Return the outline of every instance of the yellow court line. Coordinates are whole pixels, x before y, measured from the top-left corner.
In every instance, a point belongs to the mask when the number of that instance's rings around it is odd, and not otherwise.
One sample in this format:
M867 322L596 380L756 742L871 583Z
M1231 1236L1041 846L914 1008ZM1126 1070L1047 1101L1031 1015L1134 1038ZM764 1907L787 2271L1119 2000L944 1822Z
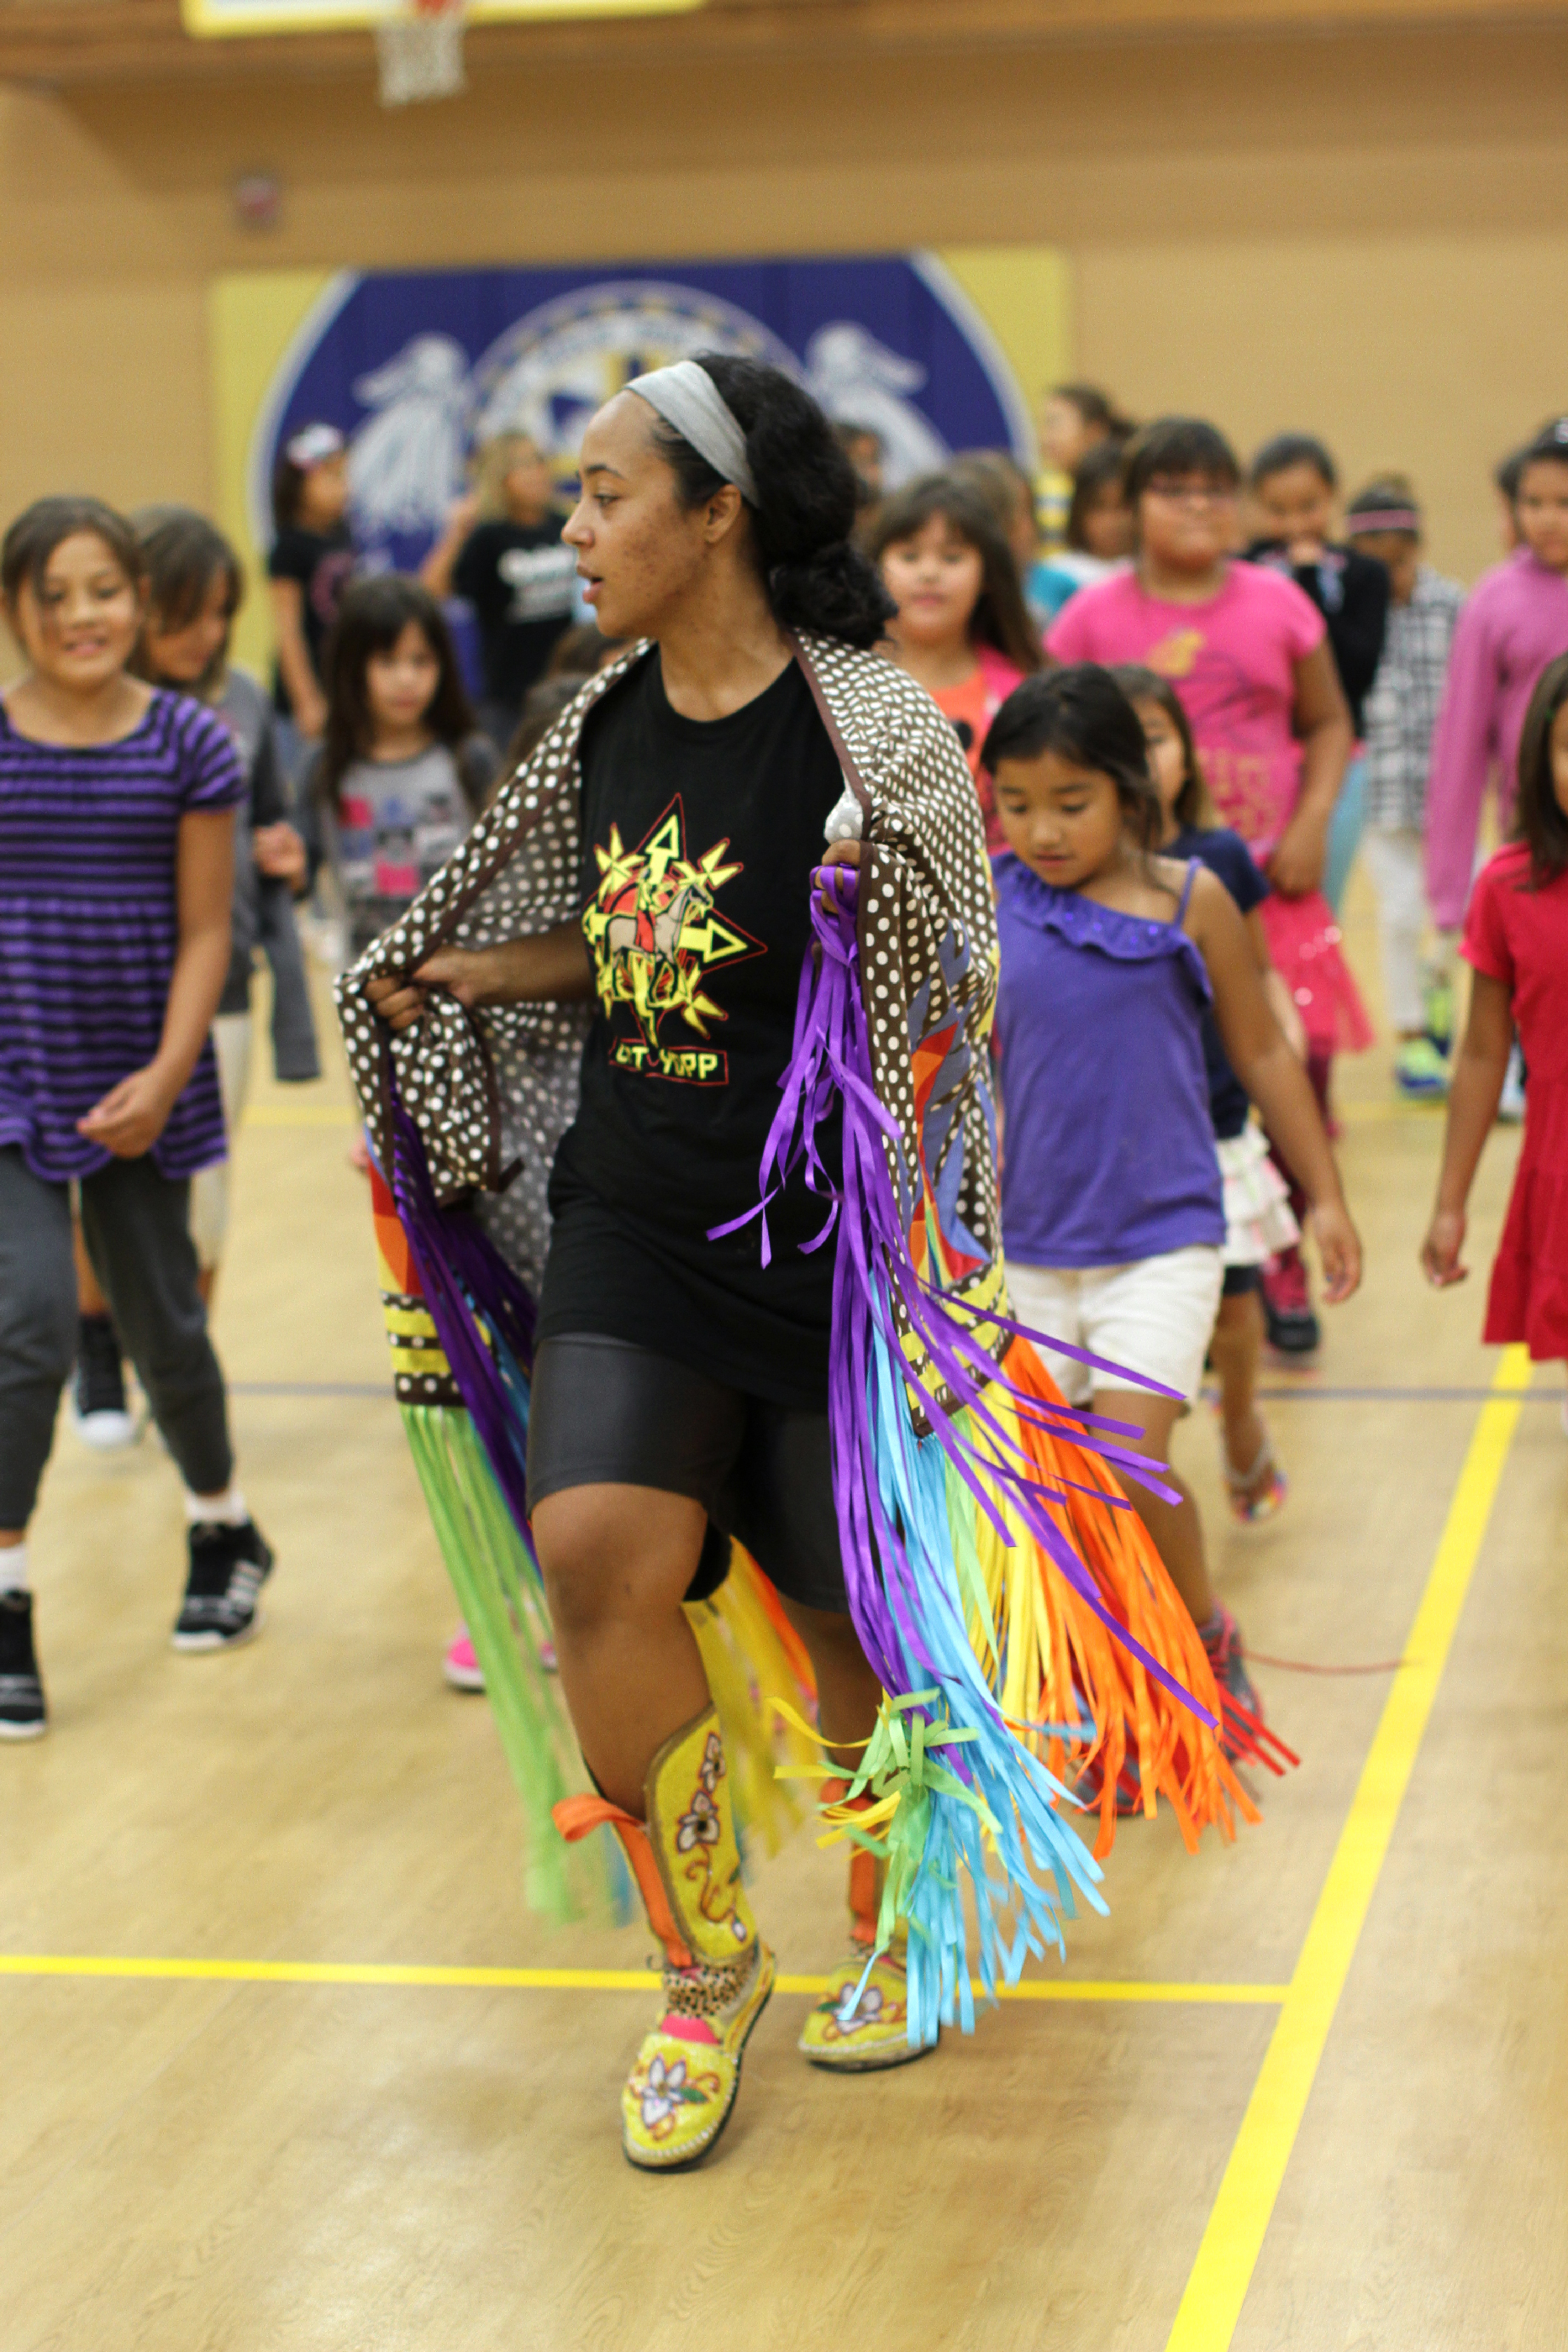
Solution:
M1343 1124L1381 1123L1400 1120L1431 1123L1445 1112L1444 1097L1438 1097L1426 1100L1380 1099L1373 1098L1335 1102L1333 1114Z
M245 1110L241 1123L243 1128L280 1128L353 1125L357 1116L350 1107L342 1105L306 1104L298 1106L280 1104L253 1104Z
M1228 2352L1441 1679L1531 1376L1524 1347L1507 1349L1472 1436L1415 1618L1402 1649L1407 1662L1394 1678L1171 2332L1165 2352Z
M620 1991L650 1990L654 1980L651 1969L552 1969L276 1961L130 1956L0 1954L0 1976L234 1981L265 1983ZM1042 2000L1279 2004L1287 1995L1284 1986L1060 1979L1033 1980L1001 1990L1004 2000ZM782 1992L812 1995L826 1991L828 1979L819 1976L780 1974L776 1986Z

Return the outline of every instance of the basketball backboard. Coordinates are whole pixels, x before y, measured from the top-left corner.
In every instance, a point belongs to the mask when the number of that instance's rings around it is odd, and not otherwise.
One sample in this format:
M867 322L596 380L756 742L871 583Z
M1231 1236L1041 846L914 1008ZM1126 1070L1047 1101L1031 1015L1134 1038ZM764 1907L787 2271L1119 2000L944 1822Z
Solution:
M180 0L185 30L197 38L340 31L374 26L377 20L394 12L396 0ZM683 13L703 6L706 0L471 0L466 13L470 22L515 22L519 20Z

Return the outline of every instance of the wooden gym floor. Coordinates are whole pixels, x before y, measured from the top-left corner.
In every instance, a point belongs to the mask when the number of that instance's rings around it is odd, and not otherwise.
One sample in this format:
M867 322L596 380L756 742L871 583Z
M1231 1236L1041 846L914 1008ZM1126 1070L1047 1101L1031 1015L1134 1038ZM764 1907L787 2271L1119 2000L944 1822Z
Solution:
M662 2182L630 2173L618 2152L616 2090L649 2008L639 1931L547 1933L522 1906L516 1808L483 1702L450 1694L438 1669L455 1614L385 1384L362 1181L347 1168L348 1098L335 1052L332 1076L307 1090L258 1086L237 1153L236 1214L217 1316L247 1491L280 1556L262 1640L232 1658L176 1657L166 1644L182 1575L178 1487L154 1439L106 1462L62 1428L33 1543L52 1733L0 1756L0 2347L10 2352L663 2352L712 2345L760 2352L1545 2352L1568 2341L1568 2054L1562 1798L1568 1633L1561 1594L1568 1484L1557 1371L1500 1361L1476 1341L1515 1145L1495 1138L1478 1188L1470 1286L1438 1299L1413 1264L1433 1181L1441 1118L1393 1106L1382 1055L1342 1066L1343 1160L1370 1271L1309 1374L1268 1373L1269 1414L1293 1483L1287 1513L1258 1531L1227 1520L1206 1412L1181 1434L1226 1592L1257 1651L1320 1666L1408 1662L1400 1675L1257 1671L1273 1718L1305 1760L1237 1844L1187 1859L1168 1822L1125 1824L1107 1876L1112 1914L1071 1931L1067 1967L1032 1968L1020 1998L920 2065L879 2078L824 2080L794 2053L807 1992L781 1991L753 2040L736 2118L709 2169ZM804 1834L756 1875L756 1908L795 1979L821 1973L840 1949L841 1865ZM1363 897L1352 931L1361 971L1372 967Z

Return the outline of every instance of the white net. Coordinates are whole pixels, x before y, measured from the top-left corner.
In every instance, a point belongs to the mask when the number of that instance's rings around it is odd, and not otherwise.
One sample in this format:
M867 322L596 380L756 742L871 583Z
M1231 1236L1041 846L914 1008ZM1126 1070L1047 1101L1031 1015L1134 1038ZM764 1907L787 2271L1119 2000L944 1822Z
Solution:
M374 26L381 104L389 107L432 100L458 94L467 88L463 47L465 0L436 0L436 5L421 5L416 0L377 18Z

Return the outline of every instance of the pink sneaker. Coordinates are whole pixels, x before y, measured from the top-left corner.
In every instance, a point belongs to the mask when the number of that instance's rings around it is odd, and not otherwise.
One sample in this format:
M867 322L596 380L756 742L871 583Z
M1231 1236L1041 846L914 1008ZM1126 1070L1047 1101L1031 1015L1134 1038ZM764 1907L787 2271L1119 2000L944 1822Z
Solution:
M448 1646L444 1657L443 1671L446 1681L453 1688L465 1693L484 1693L486 1685L468 1628L463 1627Z

